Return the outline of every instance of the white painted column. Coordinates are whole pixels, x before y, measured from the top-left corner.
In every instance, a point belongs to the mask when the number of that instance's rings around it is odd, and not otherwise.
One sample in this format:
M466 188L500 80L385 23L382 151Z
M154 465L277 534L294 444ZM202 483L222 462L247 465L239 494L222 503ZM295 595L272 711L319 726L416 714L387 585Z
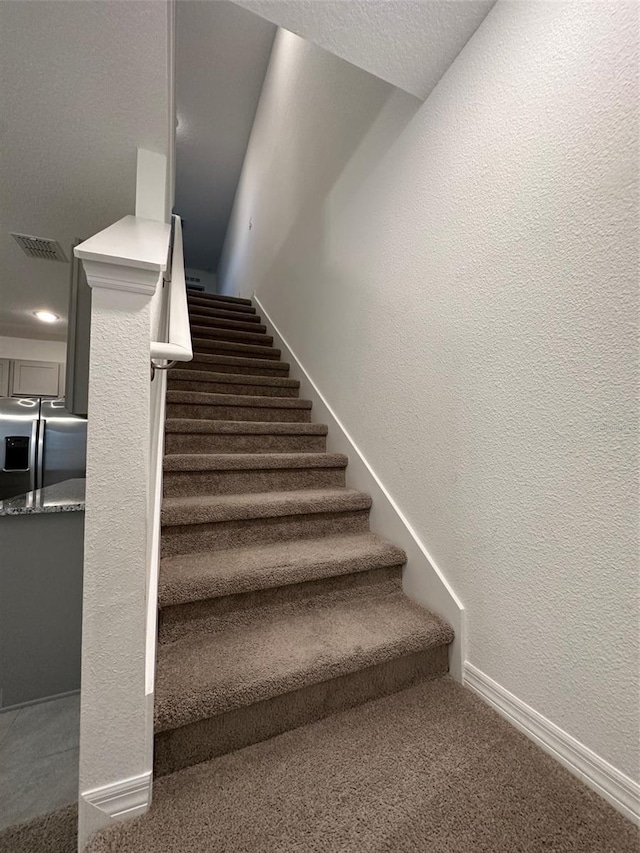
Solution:
M79 851L92 833L115 819L139 814L149 808L151 777L145 680L148 508L149 495L150 343L150 303L166 267L170 226L160 222L127 217L76 248L75 253L82 259L92 294L84 567L80 750Z
M136 217L164 222L170 220L171 213L166 211L168 194L167 187L167 170L168 166L167 157L163 154L152 152L146 149L137 148L136 196L135 213Z

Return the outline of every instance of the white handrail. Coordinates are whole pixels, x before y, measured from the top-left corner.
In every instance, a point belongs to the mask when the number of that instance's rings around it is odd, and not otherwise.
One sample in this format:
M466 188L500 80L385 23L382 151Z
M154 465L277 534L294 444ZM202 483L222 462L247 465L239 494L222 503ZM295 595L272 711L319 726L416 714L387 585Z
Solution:
M191 360L193 356L186 288L181 220L179 216L173 215L174 226L173 243L170 274L168 301L168 342L152 341L150 345L150 355L152 360L156 359L185 362Z

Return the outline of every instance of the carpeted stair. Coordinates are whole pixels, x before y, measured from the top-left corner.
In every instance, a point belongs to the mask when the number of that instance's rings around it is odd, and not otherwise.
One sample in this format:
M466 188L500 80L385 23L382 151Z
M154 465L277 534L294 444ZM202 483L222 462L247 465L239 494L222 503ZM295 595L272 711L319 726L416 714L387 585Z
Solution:
M156 731L153 805L147 814L106 828L92 838L85 853L383 853L637 853L639 830L470 692L446 676L451 627L401 594L402 550L368 530L369 496L345 488L346 457L326 452L327 426L291 419L291 412L310 412L310 404L292 410L277 402L298 400L298 383L288 379L288 365L261 355L223 356L197 346L194 362L170 371L166 430L159 636L155 703ZM67 809L0 832L0 853L71 853L75 848L75 811ZM194 325L209 317L207 334L252 323L265 333L249 301L193 294L189 297ZM262 420L251 417L254 409L272 415Z
M155 702L155 775L165 775L446 673L452 630L443 620L404 597L400 587L404 552L369 531L370 496L346 487L347 457L326 451L327 426L311 423L311 402L299 398L299 388L249 300L188 292L195 359L170 371L168 377L159 605L160 609Z

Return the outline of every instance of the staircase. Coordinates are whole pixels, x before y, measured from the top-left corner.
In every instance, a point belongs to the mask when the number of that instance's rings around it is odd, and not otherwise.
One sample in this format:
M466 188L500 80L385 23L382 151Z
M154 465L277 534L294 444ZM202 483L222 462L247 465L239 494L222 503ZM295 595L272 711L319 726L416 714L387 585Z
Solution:
M299 399L299 388L249 300L188 291L194 360L168 373L159 605L160 610L155 702L155 776L165 775L446 673L451 626L403 596L400 579L405 552L369 531L370 496L345 487L347 457L326 452L327 426L311 422L311 401Z

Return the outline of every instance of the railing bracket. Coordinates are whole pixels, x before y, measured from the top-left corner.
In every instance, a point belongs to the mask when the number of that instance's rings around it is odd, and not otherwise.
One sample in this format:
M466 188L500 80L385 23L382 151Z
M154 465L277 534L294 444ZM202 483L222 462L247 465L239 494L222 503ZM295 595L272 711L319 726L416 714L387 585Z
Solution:
M175 360L169 361L167 364L163 365L154 364L153 360L150 361L151 373L151 381L153 381L155 374L156 370L167 370L173 367L178 362Z

